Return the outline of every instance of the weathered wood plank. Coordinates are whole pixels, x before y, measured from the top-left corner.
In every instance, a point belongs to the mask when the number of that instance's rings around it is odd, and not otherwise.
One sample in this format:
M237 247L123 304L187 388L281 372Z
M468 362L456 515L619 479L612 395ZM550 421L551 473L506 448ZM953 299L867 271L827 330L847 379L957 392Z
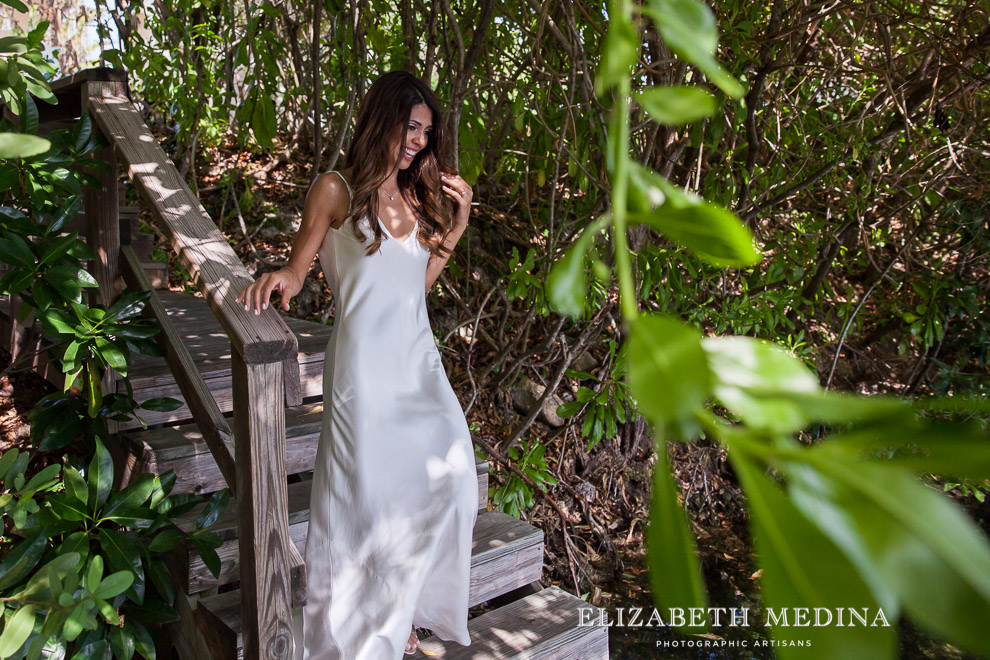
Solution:
M245 657L269 660L287 660L291 649L291 560L285 472L285 436L284 397L281 362L249 364L236 351L231 359L234 391L234 428L238 468L237 472L240 581L244 653Z
M223 488L223 477L196 424L184 424L142 431L129 431L119 434L120 441L125 444L135 473L146 472L159 475L171 469L176 471L177 479L172 492L177 494L191 492L202 494ZM286 409L286 474L296 474L313 470L322 422L323 407L321 402ZM487 505L488 463L478 461L480 509Z
M484 602L502 593L539 580L542 571L543 535L541 530L500 512L489 512L480 515L476 524L472 546L471 576L469 606ZM226 629L221 635L227 640L225 657L230 657L230 649L239 645L241 632L240 593L234 590L199 600L200 611L216 625L221 625ZM493 582L493 571L504 570L508 575ZM239 640L234 644L230 643L232 639Z
M223 328L204 299L170 291L161 291L160 296L182 339L222 411L229 412L232 408L230 377L230 344ZM285 318L286 324L297 338L299 352L297 358L300 391L296 399L322 395L323 357L333 327L304 320ZM130 382L138 400L160 396L182 397L164 359L137 355L129 370ZM142 415L149 425L183 422L192 416L186 406L177 410L167 413L149 412ZM120 429L138 428L140 424L135 421L121 423ZM289 402L290 389L287 385L286 396Z
M190 658L212 658L211 647L208 642L201 625L202 617L197 610L196 598L188 596L181 591L177 591L174 606L181 618L177 621L163 625L163 630L178 651L183 660Z
M188 593L197 593L206 589L231 583L238 579L238 552L236 510L233 503L210 530L220 536L224 543L218 550L222 563L221 574L215 578L197 554L190 552L189 570L181 585ZM304 551L308 529L311 480L288 485L289 532L294 544L300 551ZM483 547L496 542L496 536L505 530L498 528L486 528L480 532L476 526L476 541ZM178 519L175 524L187 531L193 531L200 507ZM487 471L479 471L478 477L480 510L487 504ZM514 583L519 579L514 575L500 576L498 567L492 566L484 573L494 575L496 580L504 579ZM542 556L542 550L533 550L529 553L538 558ZM493 591L500 589L500 584L489 585ZM488 514L481 510L479 520ZM534 579L539 579L540 573L537 569Z
M308 521L312 484L312 479L304 479L287 485L288 519L290 524ZM237 538L237 525L236 502L232 502L211 527L210 531L216 534L224 541ZM479 510L485 509L487 502L487 489L481 486L487 486L488 478L488 462L477 459L475 466L479 487ZM197 518L206 504L201 504L173 520L178 527L188 532L194 531Z
M421 641L419 647L422 653L445 660L516 660L529 659L550 660L608 660L608 628L600 625L582 625L581 610L589 611L584 621L597 622L600 609L552 585L531 595L472 619L467 624L472 643L466 647L454 642L446 642L434 636Z
M144 310L144 315L155 319L161 328L158 339L165 352L165 359L168 364L185 401L192 414L203 440L232 494L236 493L236 467L233 456L234 439L232 431L210 392L156 292L152 288L131 246L121 246L122 272L130 288L151 293Z
M119 158L126 165L129 176L170 239L172 245L223 326L235 349L248 363L281 361L297 354L296 340L274 308L270 307L259 315L249 314L234 302L237 293L253 280L222 234L152 135L135 107L126 97L121 95L102 99L89 98L90 109L97 124L114 145Z

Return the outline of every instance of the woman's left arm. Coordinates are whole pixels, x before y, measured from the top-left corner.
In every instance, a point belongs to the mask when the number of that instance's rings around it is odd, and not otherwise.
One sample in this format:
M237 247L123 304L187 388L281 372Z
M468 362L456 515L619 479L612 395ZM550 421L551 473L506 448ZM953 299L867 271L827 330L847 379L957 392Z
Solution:
M441 179L444 192L450 196L457 207L455 214L453 227L442 244L451 251L445 256L431 255L427 266L425 287L427 292L436 281L446 264L455 246L466 229L474 190L458 174L450 175L442 174Z

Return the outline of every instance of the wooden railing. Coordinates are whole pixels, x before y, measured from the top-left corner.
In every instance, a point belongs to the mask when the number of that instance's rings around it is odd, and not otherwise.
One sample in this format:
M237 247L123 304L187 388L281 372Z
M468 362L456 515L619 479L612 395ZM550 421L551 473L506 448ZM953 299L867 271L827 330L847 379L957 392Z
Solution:
M111 145L95 156L111 163L111 172L96 172L103 189L85 191L88 241L97 257L90 270L100 285L95 301L108 304L118 295L118 274L134 290L152 289L118 222L118 167L127 173L230 338L233 397L233 430L228 424L154 290L145 312L159 321L167 361L184 398L237 502L240 556L240 586L244 658L289 658L292 608L304 605L306 597L305 564L289 536L285 460L285 406L301 403L296 338L272 306L257 316L234 303L234 297L252 279L209 215L153 137L129 96L125 72L103 68L86 70L51 84L59 105L39 104L40 122L51 126L70 121L87 112Z

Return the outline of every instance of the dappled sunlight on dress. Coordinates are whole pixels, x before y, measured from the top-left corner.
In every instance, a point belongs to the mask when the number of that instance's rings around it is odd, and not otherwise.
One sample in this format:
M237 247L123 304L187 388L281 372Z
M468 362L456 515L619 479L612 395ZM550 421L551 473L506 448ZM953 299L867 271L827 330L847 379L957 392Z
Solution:
M365 257L368 242L359 242L350 225L330 229L319 251L321 266L335 298L336 312L324 369L324 416L312 487L310 521L305 554L308 577L308 603L293 615L296 660L400 660L413 625L429 629L441 639L470 645L467 623L472 536L478 505L476 469L470 433L460 404L445 375L426 312L425 280L429 251L412 234L402 242L388 236L374 255ZM358 225L366 237L372 235L366 218Z

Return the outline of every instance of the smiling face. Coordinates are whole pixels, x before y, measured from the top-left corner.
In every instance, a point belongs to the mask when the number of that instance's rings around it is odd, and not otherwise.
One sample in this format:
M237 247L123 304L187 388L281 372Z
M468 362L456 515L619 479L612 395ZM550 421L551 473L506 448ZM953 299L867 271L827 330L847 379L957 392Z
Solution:
M394 159L398 161L399 169L407 169L412 163L418 153L426 147L429 141L429 137L433 129L432 120L432 114L428 106L423 102L412 107L407 125L405 144L401 146L397 143L401 137L401 128L391 150Z

